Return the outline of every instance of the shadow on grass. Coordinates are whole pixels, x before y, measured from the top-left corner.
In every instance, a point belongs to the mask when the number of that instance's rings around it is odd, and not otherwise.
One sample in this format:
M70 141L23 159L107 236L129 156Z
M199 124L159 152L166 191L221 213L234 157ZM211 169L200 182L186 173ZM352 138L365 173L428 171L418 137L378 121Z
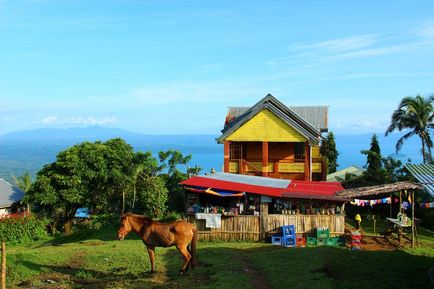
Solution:
M343 248L327 247L305 248L288 248L265 245L257 245L253 248L235 244L220 243L221 246L199 247L198 254L198 267L188 273L188 278L180 279L174 276L178 271L182 261L178 252L174 249L170 249L163 257L166 264L166 269L173 280L183 285L179 288L188 288L192 283L203 284L198 288L431 288L428 273L429 269L434 263L434 258L423 256L417 256L401 251L378 251L370 252L366 251L354 252Z
M22 265L41 273L52 272L68 276L72 282L83 284L91 284L88 288L105 288L108 282L116 283L119 288L219 288L224 289L237 288L430 288L428 273L429 268L434 264L434 258L425 256L416 256L403 251L363 251L355 252L342 248L326 247L304 248L287 248L265 244L249 243L199 243L197 268L188 272L185 276L179 276L178 272L182 262L182 255L174 248L160 249L157 253L157 262L161 261L161 268L156 267L159 272L155 275L143 273L135 274L118 265L108 268L104 271L82 269L79 265L47 265L36 262L20 261ZM93 277L88 279L76 278L80 271ZM141 250L136 254L144 254L148 263L147 251ZM144 263L143 270L148 267Z

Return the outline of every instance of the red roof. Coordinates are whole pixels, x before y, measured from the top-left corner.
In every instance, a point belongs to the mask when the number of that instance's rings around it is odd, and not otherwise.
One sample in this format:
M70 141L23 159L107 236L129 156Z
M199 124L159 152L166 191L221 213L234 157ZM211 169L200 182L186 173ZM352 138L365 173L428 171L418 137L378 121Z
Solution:
M230 181L220 180L200 176L196 176L182 182L181 185L186 186L191 186L209 188L224 190L250 193L275 197L298 198L309 199L324 200L343 201L345 200L336 196L336 192L340 191L344 189L339 182L326 182L304 181L291 181L286 188L280 188L255 185Z

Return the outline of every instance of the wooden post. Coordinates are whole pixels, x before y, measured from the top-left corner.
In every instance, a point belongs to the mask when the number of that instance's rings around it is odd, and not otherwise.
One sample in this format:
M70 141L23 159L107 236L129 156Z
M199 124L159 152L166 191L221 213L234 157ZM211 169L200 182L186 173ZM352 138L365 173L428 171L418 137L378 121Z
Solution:
M399 212L402 213L402 191L400 191L399 194Z
M392 218L392 212L393 200L392 193L390 193L391 202L390 205L390 216L388 217Z
M260 240L264 240L266 236L266 225L268 221L268 203L262 202L261 200L260 205Z
M229 148L230 142L228 141L224 141L224 172L229 172L229 164L230 150L230 146Z
M311 181L311 162L310 147L309 142L306 142L305 145L305 158L304 173L304 177L305 181Z
M2 241L2 246L1 251L2 249L2 261L1 284L1 289L6 289L6 248L5 241Z
M268 177L268 143L267 141L263 141L262 144L262 176Z
M412 215L411 222L412 222L411 226L412 234L412 239L411 237L412 244L412 248L414 248L415 242L415 229L414 212L415 203L414 196L414 191L411 192L411 197Z

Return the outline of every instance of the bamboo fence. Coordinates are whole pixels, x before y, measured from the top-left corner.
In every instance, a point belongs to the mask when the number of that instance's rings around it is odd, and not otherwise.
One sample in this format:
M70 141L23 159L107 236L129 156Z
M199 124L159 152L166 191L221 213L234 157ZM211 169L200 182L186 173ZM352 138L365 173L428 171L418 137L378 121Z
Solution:
M313 233L313 229L317 227L328 227L331 235L340 235L344 234L345 219L345 215L283 215L273 214L261 216L246 215L230 216L221 216L221 228L205 228L205 220L201 219L196 219L194 214L188 214L188 221L196 225L198 229L199 239L203 241L214 241L218 240L225 241L258 241L262 239L261 235L267 237L271 234L276 232L279 227L292 224L296 226L296 232L299 234Z

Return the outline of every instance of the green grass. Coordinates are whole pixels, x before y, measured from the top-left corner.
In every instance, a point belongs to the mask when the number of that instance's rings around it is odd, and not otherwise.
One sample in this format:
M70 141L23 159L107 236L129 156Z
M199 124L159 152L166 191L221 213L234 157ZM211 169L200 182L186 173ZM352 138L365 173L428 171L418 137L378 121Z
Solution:
M179 253L173 248L157 248L156 255L157 274L146 273L150 270L148 255L142 242L132 235L122 242L115 240L116 228L110 227L98 231L81 231L68 238L60 237L31 246L7 246L8 276L8 288L172 288L371 288L429 288L428 269L434 265L434 250L428 246L412 250L381 251L371 252L353 252L343 248L326 247L306 248L284 248L262 243L247 243L200 242L198 247L199 261L197 268L191 271L185 276L179 276L178 271L182 261ZM423 235L429 242L433 242L434 236ZM51 284L46 280L52 280L56 283Z

